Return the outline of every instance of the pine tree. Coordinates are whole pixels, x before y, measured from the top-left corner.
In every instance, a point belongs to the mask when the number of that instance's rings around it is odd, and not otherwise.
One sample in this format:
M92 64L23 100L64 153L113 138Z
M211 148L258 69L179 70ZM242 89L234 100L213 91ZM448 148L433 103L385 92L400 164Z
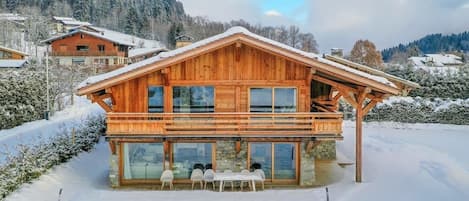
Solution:
M89 21L90 19L90 0L75 0L72 7L73 9L73 17L79 20L84 21Z
M129 34L134 35L137 33L137 27L139 22L138 17L138 15L135 7L134 6L130 6L127 13L125 20L125 25L124 30L125 28L125 33Z
M6 8L11 12L13 12L15 10L18 5L18 0L6 0Z

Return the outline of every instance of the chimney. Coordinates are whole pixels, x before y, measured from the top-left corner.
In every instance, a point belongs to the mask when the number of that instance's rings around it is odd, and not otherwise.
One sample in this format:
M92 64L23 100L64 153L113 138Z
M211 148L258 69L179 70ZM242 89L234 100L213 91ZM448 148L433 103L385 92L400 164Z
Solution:
M193 40L194 39L190 36L186 35L180 35L175 38L176 42L176 48L178 48L186 46L192 44Z
M332 56L343 58L344 57L343 50L342 48L331 48L331 56Z

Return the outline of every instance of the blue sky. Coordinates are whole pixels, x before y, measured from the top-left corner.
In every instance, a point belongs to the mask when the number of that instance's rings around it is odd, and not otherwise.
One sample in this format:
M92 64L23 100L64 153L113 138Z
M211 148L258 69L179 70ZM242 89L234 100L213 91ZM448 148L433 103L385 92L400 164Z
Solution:
M285 26L296 25L300 27L302 32L312 32L319 44L320 51L324 53L337 47L349 50L358 39L367 39L373 41L379 49L391 47L401 43L405 43L415 40L432 33L441 33L445 34L469 31L469 0L178 0L183 3L187 14L194 16L204 16L212 20L228 22L227 21L243 19L254 24L277 26L281 25Z

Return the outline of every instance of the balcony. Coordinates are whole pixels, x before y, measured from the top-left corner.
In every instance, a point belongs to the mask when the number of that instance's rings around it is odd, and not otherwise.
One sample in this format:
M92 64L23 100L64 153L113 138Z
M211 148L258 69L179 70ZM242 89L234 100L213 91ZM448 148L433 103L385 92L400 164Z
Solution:
M107 113L107 132L108 136L130 136L134 135L169 136L202 136L206 137L215 136L236 136L240 137L247 136L252 137L273 136L284 137L306 137L322 136L337 137L341 137L342 129L342 113L319 113Z
M100 57L109 56L114 56L127 57L127 54L124 52L113 52L95 51L73 51L61 52L55 51L48 54L51 56L96 56L94 57L102 56Z

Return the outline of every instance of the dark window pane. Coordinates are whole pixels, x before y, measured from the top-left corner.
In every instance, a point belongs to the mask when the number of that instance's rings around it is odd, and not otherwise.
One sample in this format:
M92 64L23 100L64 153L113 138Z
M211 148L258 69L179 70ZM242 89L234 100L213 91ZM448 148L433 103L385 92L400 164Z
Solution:
M148 104L148 112L151 113L162 113L163 111L163 87L157 86L159 87L149 87L148 90L148 99L149 97Z
M295 88L275 88L275 95L274 99L275 103L275 112L277 113L296 112L296 102L297 104L296 97L297 97Z
M272 162L272 144L270 143L251 143L250 154L251 167L253 167L253 169L259 168L263 170L265 175L266 179L271 179L272 177L272 171L271 173L272 167L271 168Z
M293 144L285 143L275 143L274 146L275 165L274 170L275 173L274 176L275 179L295 179L296 177L296 160L295 145Z
M250 93L250 112L272 112L272 88L251 88Z

